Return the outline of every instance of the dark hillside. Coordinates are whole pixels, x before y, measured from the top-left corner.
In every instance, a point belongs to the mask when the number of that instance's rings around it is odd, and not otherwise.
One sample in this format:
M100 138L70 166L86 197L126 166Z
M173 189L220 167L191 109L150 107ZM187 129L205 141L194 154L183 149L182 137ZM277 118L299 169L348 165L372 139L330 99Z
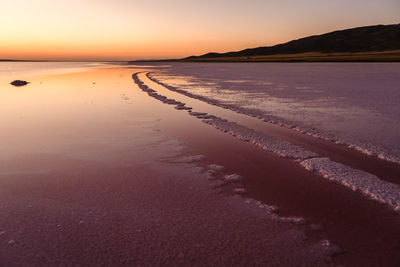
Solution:
M226 58L242 57L263 56L287 54L296 54L312 52L325 53L351 53L360 52L379 51L400 50L400 24L394 24L392 25L383 25L369 26L350 29L331 32L325 34L312 36L269 47L262 47L247 49L238 52L216 53L209 53L198 57L194 56L184 59L191 60L213 58L217 59L221 57Z

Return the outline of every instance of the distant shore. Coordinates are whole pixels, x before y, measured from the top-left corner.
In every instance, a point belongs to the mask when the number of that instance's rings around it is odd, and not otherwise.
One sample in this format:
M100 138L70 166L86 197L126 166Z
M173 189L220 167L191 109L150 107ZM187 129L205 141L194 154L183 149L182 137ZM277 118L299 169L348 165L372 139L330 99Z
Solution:
M233 62L283 62L311 62L350 62L348 63L357 62L378 62L387 63L400 62L400 50L392 50L388 51L353 52L333 53L312 52L289 54L282 54L261 56L221 57L192 57L181 59L165 59L133 60L127 62L131 64L150 62L154 63L159 62Z
M328 53L314 52L290 54L282 54L262 56L253 56L231 57L219 57L189 58L176 61L193 62L400 62L400 50L392 50L390 51L378 51L366 52L344 53Z
M320 35L314 35L272 46L265 46L245 49L240 51L233 51L221 53L212 52L198 56L191 56L183 59L184 61L209 62L219 61L222 62L400 62L400 39L398 38L400 31L400 24L393 24L391 25L377 25L361 27L330 32Z

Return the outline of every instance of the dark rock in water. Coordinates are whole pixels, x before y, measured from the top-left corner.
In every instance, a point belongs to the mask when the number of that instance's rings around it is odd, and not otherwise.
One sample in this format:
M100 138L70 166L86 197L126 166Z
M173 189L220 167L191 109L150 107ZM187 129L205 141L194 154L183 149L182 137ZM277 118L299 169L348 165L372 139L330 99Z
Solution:
M28 84L28 83L27 81L19 80L15 80L10 83L10 84L14 86L24 86Z

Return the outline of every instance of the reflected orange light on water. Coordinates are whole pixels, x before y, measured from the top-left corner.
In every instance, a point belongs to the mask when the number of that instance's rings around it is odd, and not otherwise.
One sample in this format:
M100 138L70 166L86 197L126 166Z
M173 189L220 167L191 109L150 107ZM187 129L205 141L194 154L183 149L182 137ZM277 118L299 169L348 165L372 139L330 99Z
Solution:
M95 142L106 133L117 136L121 132L126 130L129 135L129 125L134 125L133 121L145 111L151 100L136 88L131 77L133 69L111 68L107 69L95 69L79 72L62 74L33 76L29 77L30 82L27 86L15 87L8 85L3 86L0 95L2 102L0 106L0 138L2 145L2 151L0 159L10 157L11 154L48 153L50 148L59 153L58 149L61 145L67 149L71 143L88 142ZM129 99L134 99L138 102L133 105L124 96L128 96ZM137 101L138 97L143 97L143 101Z

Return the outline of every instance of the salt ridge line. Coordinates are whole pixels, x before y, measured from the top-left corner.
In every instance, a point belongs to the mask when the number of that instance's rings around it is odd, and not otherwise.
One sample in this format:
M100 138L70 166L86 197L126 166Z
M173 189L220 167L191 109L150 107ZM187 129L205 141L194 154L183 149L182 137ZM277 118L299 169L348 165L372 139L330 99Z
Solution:
M259 201L248 199L246 201L247 204L254 202L261 208L265 209L270 214L272 218L282 222L298 224L305 224L305 219L301 217L295 217L291 216L287 217L282 217L276 214L280 211L276 206L272 206L263 204ZM133 79L142 91L147 92L149 96L153 97L164 103L170 104L173 103L178 103L175 105L179 106L184 103L176 101L173 99L169 99L164 96L157 94L156 91L150 88L146 85L139 79L138 74L142 73L144 72L139 72L132 75ZM217 179L215 176L218 172L223 172L225 168L222 166L214 164L207 165L208 172L207 173L208 179L212 180ZM171 162L178 163L191 163L205 159L205 155L197 155L193 156L189 156L174 160ZM222 177L224 184L241 181L243 177L237 174L227 174ZM203 120L201 121L205 122L209 119L219 119L214 116L206 113L196 112L192 112L189 107L189 114ZM291 153L292 154L281 154L283 155L292 156L295 154ZM272 140L271 141L276 144L277 140ZM289 146L294 146L292 145L288 143ZM243 188L235 188L238 189L245 189ZM242 194L242 191L238 192Z
M235 136L245 141L248 141L261 147L265 150L272 152L286 158L295 159L293 160L299 161L318 156L318 154L307 150L299 146L292 144L287 141L279 139L279 138L267 135L229 121L224 120L213 115L201 112L193 112L190 107L187 107L189 114L203 120L206 123L212 125L216 128ZM186 107L184 103L166 97L159 94L154 90L150 88L141 81L136 73L132 76L134 80L143 91L147 92L149 96L153 97L164 103L179 106L184 106Z
M355 191L359 191L366 196L379 202L387 204L393 208L396 211L400 212L400 186L398 185L383 181L373 175L360 170L354 169L342 164L332 161L327 158L313 158L305 160L300 163L305 169L316 172L321 176L322 176L326 179L345 186Z
M268 205L260 201L251 198L241 197L246 204L254 206L259 208L266 212L270 218L278 222L287 224L307 226L310 230L314 231L318 231L323 227L309 221L302 217L294 216L284 216L280 215L280 210L278 206L272 205ZM223 185L239 182L244 178L237 174L225 174L225 167L220 165L214 164L210 164L204 167L197 167L198 171L206 175L209 180L223 179ZM327 257L333 257L339 254L343 253L343 251L340 247L330 241L331 240L324 239L316 243L316 245L323 249ZM233 187L232 190L235 195L234 198L248 192L242 187ZM189 157L184 157L185 159ZM198 155L194 157L198 157Z
M277 125L266 123L261 119L252 117L228 108L223 112L224 108L217 105L211 105L218 108L217 113L212 113L222 118L228 116L230 121L238 123L249 128L286 141L318 154L321 157L327 157L336 162L338 162L356 169L360 169L376 176L383 180L400 185L400 164L377 158L373 156L366 156L366 153L362 153L347 146L330 141L304 134L299 133L296 129L291 129ZM184 102L189 101L185 99L185 95L178 92L174 92L177 98ZM208 102L196 99L201 105L196 107L204 106ZM164 90L173 91L160 85ZM143 79L149 79L148 82L154 82L147 77ZM226 115L221 115L226 113Z
M257 146L265 150L286 158L292 159L297 162L308 171L315 172L320 176L331 181L344 186L354 191L360 192L368 198L390 206L394 210L400 212L400 186L392 183L386 182L371 174L333 161L328 158L322 157L315 153L274 137L272 137L241 125L210 115L206 118L207 113L194 112L188 111L189 113L193 113L205 123L213 126L217 129ZM139 72L132 75L134 81L138 84L139 88L146 92L151 96L165 103L170 104L176 102L183 105L183 103L167 98L156 93L156 91L150 88L141 81L138 76Z
M245 108L239 107L235 105L223 103L221 101L198 95L188 92L188 91L171 86L162 82L158 79L154 77L154 73L148 72L146 75L150 80L170 90L187 96L196 99L203 101L209 104L231 110L243 114L263 120L265 122L278 125L319 139L346 146L347 148L355 150L363 154L391 162L400 164L400 158L397 157L386 152L383 152L381 148L367 147L367 145L355 144L351 144L335 136L325 135L312 128L301 127L294 125L282 118L272 115L267 116L260 111L255 109Z
M208 120L203 120L203 122L212 125L221 131L226 132L261 148L265 150L276 154L283 157L293 159L303 167L309 171L314 172L326 179L346 187L354 191L360 192L370 199L386 204L396 211L400 212L400 186L395 184L384 181L373 175L364 171L351 168L351 167L335 162L328 158L322 157L314 153L314 155L308 155L306 150L292 154L292 151L286 150L284 146L276 145L275 140L271 141L270 137L246 127L218 118ZM304 155L304 159L298 156Z
M217 129L230 134L244 141L249 142L254 145L258 146L267 151L272 152L282 157L292 159L298 162L311 158L318 157L319 155L313 152L307 150L299 146L290 143L284 140L279 139L275 137L267 135L246 127L233 122L228 121L220 118L215 117L208 120L203 120L203 122L213 126Z

